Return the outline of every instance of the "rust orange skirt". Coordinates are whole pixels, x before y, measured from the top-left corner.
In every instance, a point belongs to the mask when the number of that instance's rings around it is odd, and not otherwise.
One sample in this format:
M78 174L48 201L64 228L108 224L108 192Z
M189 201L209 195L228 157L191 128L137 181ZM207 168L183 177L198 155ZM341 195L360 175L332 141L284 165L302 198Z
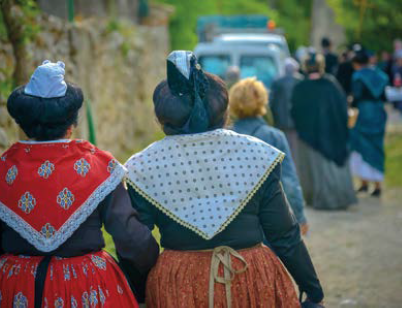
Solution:
M212 251L181 251L165 250L160 256L156 265L152 270L148 278L146 301L147 307L209 307L209 291ZM294 286L286 270L274 253L265 246L259 246L237 251L244 260L232 256L231 263L232 269L240 271L244 268L244 262L247 262L247 269L243 272L234 275L231 284L231 307L300 307ZM213 286L213 301L214 307L227 307L226 285L216 282ZM224 279L224 267L221 263L217 272L220 277Z

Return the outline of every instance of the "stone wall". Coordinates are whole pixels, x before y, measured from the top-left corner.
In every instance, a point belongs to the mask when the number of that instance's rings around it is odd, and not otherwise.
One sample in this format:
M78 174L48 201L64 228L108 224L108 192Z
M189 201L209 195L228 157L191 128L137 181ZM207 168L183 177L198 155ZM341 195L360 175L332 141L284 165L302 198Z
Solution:
M5 148L8 147L11 142L17 139L18 131L17 127L9 116L7 111L6 104L7 99L6 94L10 88L11 84L11 76L13 71L14 63L14 59L12 55L12 49L10 44L6 44L6 42L0 42L0 108L0 153L2 153Z
M74 0L74 11L76 18L80 19L90 17L100 17L105 18L112 14L120 19L123 18L134 22L138 22L138 14L139 0ZM66 20L68 19L68 4L66 0L61 1L47 0L37 0L38 6L43 12L59 17Z
M120 159L126 159L128 155L142 148L155 138L160 130L153 117L152 93L157 84L165 75L165 58L169 51L169 43L168 30L165 25L155 26L140 26L127 22L111 22L106 20L92 19L86 19L72 25L56 17L43 14L38 17L38 22L41 26L42 30L37 36L35 40L28 48L32 60L30 66L32 70L44 60L48 59L54 61L60 60L66 62L66 79L79 85L83 89L85 97L90 102L95 120L98 146L110 151ZM0 151L17 139L18 131L6 113L5 106L6 97L2 97L0 101ZM4 83L11 75L13 63L12 49L7 42L0 42L0 83ZM77 137L87 138L88 127L86 122L85 109L82 109L77 133ZM6 66L7 72L2 71L1 66Z

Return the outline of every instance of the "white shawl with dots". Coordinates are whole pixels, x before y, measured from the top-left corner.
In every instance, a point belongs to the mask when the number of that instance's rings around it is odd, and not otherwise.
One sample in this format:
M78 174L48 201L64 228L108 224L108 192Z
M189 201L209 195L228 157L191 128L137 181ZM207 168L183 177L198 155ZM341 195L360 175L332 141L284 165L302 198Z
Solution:
M223 230L238 214L261 186L276 165L283 160L284 154L275 148L260 140L250 136L238 134L232 131L223 129L219 129L212 131L198 134L169 136L152 144L141 152L134 155L127 161L126 166L128 170L127 181L134 189L152 204L172 219L193 231L205 239L210 239Z

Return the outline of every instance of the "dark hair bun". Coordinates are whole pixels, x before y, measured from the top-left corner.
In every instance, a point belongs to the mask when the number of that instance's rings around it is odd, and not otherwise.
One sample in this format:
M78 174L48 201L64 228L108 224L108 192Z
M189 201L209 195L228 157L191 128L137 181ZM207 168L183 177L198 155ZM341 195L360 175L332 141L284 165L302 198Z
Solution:
M363 65L365 65L369 63L369 53L364 49L360 49L362 50L357 51L352 59L352 62L357 63Z
M327 48L331 46L332 44L331 45L331 40L327 37L323 37L321 41L321 45L323 48Z
M178 96L172 93L166 80L163 80L156 88L154 92L153 98L155 113L158 120L163 127L164 132L168 135L176 134L174 128L181 128L187 121L191 113L193 104L192 105L193 97L189 93ZM205 100L208 112L209 122L208 130L224 127L227 118L228 98L228 94L226 86L222 79L212 74L204 72L208 85L205 89Z
M79 110L82 106L83 102L83 95L82 90L78 87L68 83L65 96L57 98L44 98L28 95L24 93L25 86L21 86L14 90L8 99L7 108L10 114L28 137L41 141L58 139L64 137L69 127L77 124Z

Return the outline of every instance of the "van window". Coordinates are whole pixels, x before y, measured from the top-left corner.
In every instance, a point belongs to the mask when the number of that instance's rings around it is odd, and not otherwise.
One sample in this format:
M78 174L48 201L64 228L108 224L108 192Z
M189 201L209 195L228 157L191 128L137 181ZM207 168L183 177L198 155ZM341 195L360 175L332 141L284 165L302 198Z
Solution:
M204 56L200 56L199 58L199 62L201 65L203 70L210 73L217 75L222 78L224 78L225 74L231 63L229 55L206 55Z
M240 70L241 78L254 77L263 82L266 87L269 88L274 80L277 76L279 72L275 62L273 58L269 56L248 55L246 56L241 56L240 61Z

